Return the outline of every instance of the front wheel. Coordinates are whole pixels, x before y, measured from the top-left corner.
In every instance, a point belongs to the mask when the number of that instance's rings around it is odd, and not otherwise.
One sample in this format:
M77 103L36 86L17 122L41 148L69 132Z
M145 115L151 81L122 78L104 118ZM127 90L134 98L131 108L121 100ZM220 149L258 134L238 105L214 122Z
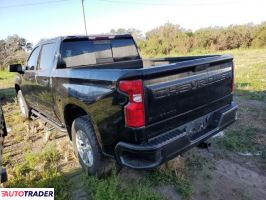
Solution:
M28 107L21 91L22 90L19 90L17 96L18 102L20 109L21 113L24 118L28 118L29 120L30 116L30 112L29 107Z
M101 152L98 142L96 138L95 132L88 116L81 116L83 117L79 117L73 121L71 130L72 140L76 156L77 156L82 167L86 173L86 174L95 176L99 177L103 175L104 171L104 159Z

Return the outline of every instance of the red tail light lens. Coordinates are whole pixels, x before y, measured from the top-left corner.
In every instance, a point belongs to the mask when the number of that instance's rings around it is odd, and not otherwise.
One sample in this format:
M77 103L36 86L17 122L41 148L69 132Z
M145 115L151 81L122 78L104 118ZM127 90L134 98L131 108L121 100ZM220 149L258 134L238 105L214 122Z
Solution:
M126 81L120 81L119 84L119 88L122 92L126 93L129 97L129 103L124 107L124 111L125 121L126 125L130 127L141 127L145 125L145 119L144 104L144 100L143 85L142 80L130 80Z
M231 87L231 91L233 94L234 90L234 69L235 71L234 67L235 69L234 64L233 62L232 67L232 74Z

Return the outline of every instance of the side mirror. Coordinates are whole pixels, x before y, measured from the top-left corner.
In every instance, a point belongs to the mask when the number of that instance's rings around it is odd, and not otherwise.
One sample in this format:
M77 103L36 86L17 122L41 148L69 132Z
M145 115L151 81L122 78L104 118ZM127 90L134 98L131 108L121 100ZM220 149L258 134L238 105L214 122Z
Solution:
M20 64L12 64L8 66L8 71L10 72L14 72L23 73L22 65Z

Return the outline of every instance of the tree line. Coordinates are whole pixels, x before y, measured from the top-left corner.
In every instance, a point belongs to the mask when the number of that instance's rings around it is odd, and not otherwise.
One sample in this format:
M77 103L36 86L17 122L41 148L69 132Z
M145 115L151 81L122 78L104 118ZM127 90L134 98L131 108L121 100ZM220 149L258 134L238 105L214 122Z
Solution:
M194 31L187 30L178 25L168 23L164 25L147 32L144 39L138 40L140 49L143 54L152 56L173 54L190 52L197 50L208 50L213 51L224 50L228 50L240 48L261 48L266 47L266 22L256 25L252 24L240 25L233 25L226 27L215 27L205 28Z
M131 33L137 42L140 49L143 54L148 56L165 55L183 53L185 53L197 50L207 50L211 51L228 50L239 48L261 48L266 47L266 22L256 25L252 24L238 25L232 25L225 27L214 27L204 28L194 31L188 30L183 28L179 25L167 23L157 28L153 29L149 31L143 36L139 30L133 29L122 29L112 30L111 33Z
M147 56L170 55L185 53L198 50L207 50L211 51L228 50L240 48L262 48L266 47L266 22L259 24L232 25L225 27L215 27L203 28L195 31L187 30L176 24L168 23L149 31L144 35L138 30L133 28L129 29L113 29L108 33L114 34L131 33L136 41L142 54ZM3 69L10 64L15 63L24 63L29 51L32 49L32 44L24 38L22 38L17 35L13 35L1 40L0 41L0 69Z

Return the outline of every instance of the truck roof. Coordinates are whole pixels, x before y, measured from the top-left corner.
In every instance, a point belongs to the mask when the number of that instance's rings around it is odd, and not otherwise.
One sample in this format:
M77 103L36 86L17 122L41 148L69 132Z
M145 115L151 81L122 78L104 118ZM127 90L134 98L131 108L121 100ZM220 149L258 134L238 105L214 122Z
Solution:
M132 37L132 35L130 34L97 34L95 35L80 35L64 36L61 38L66 39L81 39L88 38L93 40L94 39L116 39L114 38L123 39L121 38L126 39L126 38L131 39Z
M47 39L43 39L40 41L39 41L37 45L41 44L45 42L57 40L63 40L80 39L86 39L88 38L90 40L107 39L133 39L132 35L130 34L97 34L93 35L76 35L60 36Z

